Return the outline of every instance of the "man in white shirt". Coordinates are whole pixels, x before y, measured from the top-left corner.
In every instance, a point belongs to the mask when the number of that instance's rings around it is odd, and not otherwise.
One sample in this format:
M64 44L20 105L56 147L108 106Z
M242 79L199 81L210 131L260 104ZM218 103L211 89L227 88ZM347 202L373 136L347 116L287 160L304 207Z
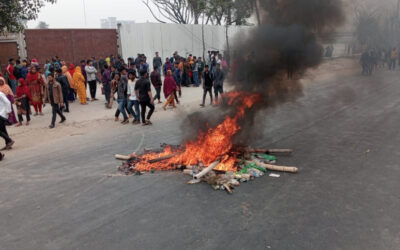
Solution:
M14 142L9 136L6 129L6 122L8 122L8 117L11 112L11 104L10 102L4 93L0 92L0 137L4 138L5 140L6 145L4 149L8 150L12 148Z
M96 98L97 80L96 74L97 76L97 71L95 67L93 65L93 61L88 59L87 64L85 67L85 69L87 76L87 80L89 84L90 93L92 100L93 101L99 100L97 99Z
M135 90L135 80L136 76L133 72L129 72L128 75L128 99L128 111L133 115L134 119L132 123L136 125L136 124L140 124L140 115L139 102L136 95ZM133 106L135 107L135 111L133 111Z

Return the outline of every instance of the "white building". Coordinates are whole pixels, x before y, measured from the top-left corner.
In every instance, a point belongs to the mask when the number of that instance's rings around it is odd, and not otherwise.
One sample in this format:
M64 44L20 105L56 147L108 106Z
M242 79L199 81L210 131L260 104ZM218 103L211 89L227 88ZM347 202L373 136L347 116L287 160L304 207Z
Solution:
M135 21L133 20L117 20L117 18L115 17L109 17L106 19L102 19L100 20L101 24L101 28L106 29L117 29L117 26L120 22L120 24L125 25L135 24Z

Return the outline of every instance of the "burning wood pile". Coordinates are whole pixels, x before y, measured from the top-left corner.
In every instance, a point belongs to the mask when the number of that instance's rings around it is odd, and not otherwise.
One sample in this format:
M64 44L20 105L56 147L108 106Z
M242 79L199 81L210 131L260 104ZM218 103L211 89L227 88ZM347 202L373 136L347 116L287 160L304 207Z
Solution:
M267 170L295 173L299 170L294 167L277 166L273 164L277 161L274 154L281 153L291 154L291 150L255 149L234 145L233 140L240 130L239 121L243 119L247 110L253 107L255 103L259 102L261 97L259 94L255 94L233 91L223 95L223 101L225 105L231 106L235 107L233 114L225 116L224 120L215 127L209 128L205 131L199 132L197 138L187 142L181 146L164 145L158 152L154 151L146 151L139 155L134 154L129 156L125 156L117 155L116 158L127 161L118 169L128 175L134 174L139 175L145 172L164 171L181 169L184 173L193 176L189 183L198 183L202 181L209 183L216 189L223 189L231 193L231 189L240 185L240 182L248 181L265 174Z
M287 155L293 152L289 149L253 149L246 147L239 147L235 146L227 153L218 157L218 159L205 166L200 160L191 164L186 165L182 162L175 161L174 159L179 159L184 151L184 147L176 146L163 145L164 150L160 152L144 152L140 157L135 154L127 156L121 155L114 156L120 160L125 160L122 166L117 169L127 175L141 175L147 172L154 172L158 170L180 170L184 173L192 177L187 184L194 184L202 182L208 183L216 190L225 190L231 194L234 188L240 186L240 183L253 180L266 174L267 171L275 171L293 173L297 173L298 169L295 167L281 166L275 165L276 161L276 155Z

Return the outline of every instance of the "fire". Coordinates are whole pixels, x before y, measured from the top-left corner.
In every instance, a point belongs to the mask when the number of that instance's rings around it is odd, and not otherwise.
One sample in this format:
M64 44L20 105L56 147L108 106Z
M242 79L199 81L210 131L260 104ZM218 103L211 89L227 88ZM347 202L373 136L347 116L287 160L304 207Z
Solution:
M240 129L238 124L238 120L244 117L246 109L250 109L254 104L260 100L260 96L257 94L249 94L247 93L234 91L224 94L223 98L228 105L234 105L238 107L236 113L233 117L227 116L225 117L224 121L214 128L210 128L205 132L200 132L196 140L187 142L182 149L173 149L170 147L165 148L163 152L159 153L149 153L139 156L140 160L136 165L135 169L142 171L149 171L153 169L158 170L171 170L176 169L176 165L196 165L200 162L206 166L219 159L221 160L220 164L216 166L215 170L222 171L236 171L236 165L235 167L236 157L231 152L233 147L232 140L233 136L237 134ZM178 153L175 157L161 162L153 163L147 162L150 160L173 154Z

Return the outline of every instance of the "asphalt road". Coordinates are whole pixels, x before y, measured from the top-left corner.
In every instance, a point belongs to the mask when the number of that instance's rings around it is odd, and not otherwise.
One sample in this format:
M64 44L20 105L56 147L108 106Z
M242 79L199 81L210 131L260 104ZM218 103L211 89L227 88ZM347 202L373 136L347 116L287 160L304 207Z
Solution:
M143 176L114 176L118 162L113 159L114 153L128 153L146 147L157 148L161 142L180 143L179 120L171 119L142 130L119 126L113 130L88 136L70 137L56 143L19 152L18 156L0 164L0 249L400 249L400 150L400 137L398 132L400 123L400 72L384 72L368 77L362 77L357 74L314 83L306 89L303 97L260 116L257 121L264 126L253 145L295 149L293 156L279 159L280 164L299 166L300 171L297 175L281 174L280 178L264 177L240 186L232 195L214 191L207 184L186 185L187 177L175 172L150 174Z

